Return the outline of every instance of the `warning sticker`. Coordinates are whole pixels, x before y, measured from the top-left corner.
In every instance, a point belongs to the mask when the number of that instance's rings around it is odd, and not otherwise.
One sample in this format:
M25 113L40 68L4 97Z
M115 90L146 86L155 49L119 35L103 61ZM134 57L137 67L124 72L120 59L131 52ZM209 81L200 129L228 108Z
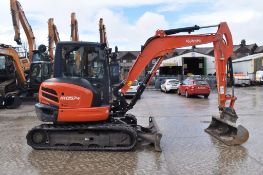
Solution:
M224 86L220 86L220 92L218 93L223 94L224 94Z

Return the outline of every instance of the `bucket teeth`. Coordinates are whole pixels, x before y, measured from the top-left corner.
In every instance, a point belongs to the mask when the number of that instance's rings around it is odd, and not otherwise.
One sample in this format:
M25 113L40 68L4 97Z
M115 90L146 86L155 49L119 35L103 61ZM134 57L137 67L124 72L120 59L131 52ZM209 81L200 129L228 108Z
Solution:
M241 125L240 124L237 128L235 125L236 124L231 121L222 119L223 118L215 117L213 115L211 124L209 126L205 131L217 139L221 141L227 145L231 146L236 145L240 145L247 141L249 137L249 133L247 129Z

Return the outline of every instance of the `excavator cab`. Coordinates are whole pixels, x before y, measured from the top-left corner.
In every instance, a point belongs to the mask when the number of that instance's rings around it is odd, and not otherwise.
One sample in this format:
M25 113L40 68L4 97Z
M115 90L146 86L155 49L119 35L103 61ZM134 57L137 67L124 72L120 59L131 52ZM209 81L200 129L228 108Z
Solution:
M18 61L18 55L15 55L9 54L7 46L1 45L0 50L0 108L16 108L21 105L21 101L17 96L18 93L19 95L19 89L21 89L23 84L23 80L19 78L17 78L19 74L19 68L16 67L16 65L15 61ZM22 67L21 70L22 72Z
M105 45L97 43L85 42L59 42L57 46L54 64L54 78L58 78L62 81L70 81L74 84L81 84L81 82L85 82L94 95L95 99L93 99L94 106L108 105L110 97L109 92L110 81L109 80L109 70L107 52Z
M28 77L29 85L29 90L33 93L37 93L40 85L42 82L50 78L51 78L52 70L52 64L51 62L43 61L38 61L40 62L35 62L31 63L30 70L29 79Z
M15 76L15 67L13 62L11 58L9 57L11 56L4 55L0 55L0 82L2 82L8 79L16 77Z
M0 55L0 103L1 108L5 106L12 108L11 105L9 105L13 98L12 97L11 92L13 92L17 87L15 67L13 62L10 56L4 55ZM10 95L10 96L8 95L9 93Z
M48 55L46 52L46 46L44 45L40 45L38 48L38 50L34 50L33 53L32 58L32 62L30 66L30 70L28 74L27 80L29 83L28 82L29 90L28 88L29 93L37 93L41 83L46 80L50 78L51 78L52 72L52 62L50 62Z

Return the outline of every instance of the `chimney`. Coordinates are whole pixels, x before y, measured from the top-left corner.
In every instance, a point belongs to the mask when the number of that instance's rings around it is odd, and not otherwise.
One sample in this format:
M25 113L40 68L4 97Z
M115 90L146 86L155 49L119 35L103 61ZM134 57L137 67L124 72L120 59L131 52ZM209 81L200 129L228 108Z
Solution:
M241 44L239 45L243 46L241 47L246 46L246 41L247 40L243 39L241 40Z

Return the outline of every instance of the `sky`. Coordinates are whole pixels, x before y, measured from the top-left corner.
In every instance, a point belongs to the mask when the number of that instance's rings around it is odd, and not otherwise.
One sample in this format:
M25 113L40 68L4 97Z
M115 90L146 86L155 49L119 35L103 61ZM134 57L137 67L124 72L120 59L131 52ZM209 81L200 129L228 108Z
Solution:
M58 30L61 41L70 41L70 13L75 12L77 17L79 29L79 36L80 40L85 41L99 42L99 29L98 24L100 18L103 18L106 26L107 35L109 46L113 48L118 45L119 50L139 50L148 38L154 35L157 29L168 29L193 26L194 25L204 26L218 24L223 21L227 22L233 35L234 44L240 44L241 39L245 39L247 44L257 43L259 46L263 44L263 1L257 0L237 0L233 1L225 0L219 0L215 1L211 0L95 0L19 0L35 35L37 45L42 44L48 45L48 37L47 22L49 18L53 18ZM15 46L14 35L10 10L10 0L0 0L1 11L0 20L0 43L9 44ZM216 32L215 28L198 31L198 33ZM26 44L26 38L21 27L22 39Z

